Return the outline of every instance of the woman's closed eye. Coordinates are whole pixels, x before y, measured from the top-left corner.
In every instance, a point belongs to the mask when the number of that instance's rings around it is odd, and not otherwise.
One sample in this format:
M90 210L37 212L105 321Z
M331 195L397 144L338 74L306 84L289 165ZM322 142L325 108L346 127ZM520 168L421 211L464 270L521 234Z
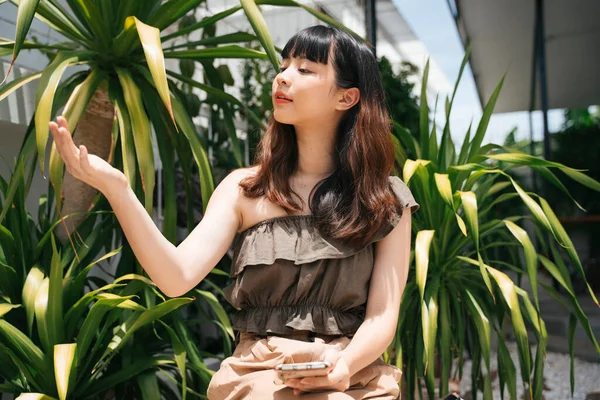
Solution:
M296 70L302 74L306 74L311 73L313 72L309 70L304 68L299 68ZM284 72L287 68L288 67L280 67L279 70L280 73Z

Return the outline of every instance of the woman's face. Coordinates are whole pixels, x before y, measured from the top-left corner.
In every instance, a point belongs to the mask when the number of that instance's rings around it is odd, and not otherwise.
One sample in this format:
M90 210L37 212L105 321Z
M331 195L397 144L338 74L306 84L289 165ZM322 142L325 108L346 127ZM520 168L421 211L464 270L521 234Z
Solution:
M335 72L331 61L327 64L317 63L304 58L291 57L283 60L280 71L273 81L272 92L275 120L281 123L293 125L301 125L308 122L312 124L326 121L334 115L336 108L336 97Z

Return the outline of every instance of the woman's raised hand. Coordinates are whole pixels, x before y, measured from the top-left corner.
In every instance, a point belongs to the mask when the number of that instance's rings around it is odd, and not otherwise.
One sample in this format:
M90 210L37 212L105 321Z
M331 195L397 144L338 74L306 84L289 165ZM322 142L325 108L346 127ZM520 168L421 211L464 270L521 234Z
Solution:
M66 119L59 115L57 122L51 121L49 125L59 154L66 166L67 171L76 178L104 193L112 187L127 182L123 173L98 156L92 154L88 154L86 147L82 145L78 147L74 144L71 133L68 128Z

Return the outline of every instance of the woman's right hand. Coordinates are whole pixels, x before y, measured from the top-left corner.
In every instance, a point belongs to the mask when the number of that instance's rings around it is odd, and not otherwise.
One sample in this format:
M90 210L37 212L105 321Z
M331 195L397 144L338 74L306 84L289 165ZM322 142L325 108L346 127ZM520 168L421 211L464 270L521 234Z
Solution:
M49 125L59 154L66 166L67 171L76 178L89 185L99 190L105 194L112 187L126 183L125 175L120 171L101 158L92 154L88 154L86 147L82 145L78 147L74 144L71 133L68 128L66 119L60 115L55 122L51 121Z

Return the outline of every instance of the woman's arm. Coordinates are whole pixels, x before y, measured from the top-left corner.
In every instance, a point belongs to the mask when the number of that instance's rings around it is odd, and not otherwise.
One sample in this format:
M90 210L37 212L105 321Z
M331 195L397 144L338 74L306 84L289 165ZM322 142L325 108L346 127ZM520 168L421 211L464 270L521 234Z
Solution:
M155 284L169 297L181 296L198 284L214 267L229 248L241 223L241 217L237 206L238 192L238 183L243 171L234 171L219 184L210 199L203 219L183 242L176 247L164 237L144 208L126 181L109 187L105 193L129 243L141 265Z
M370 284L365 320L361 325L346 348L341 351L333 350L326 351L324 359L334 364L334 368L327 376L285 380L286 384L294 389L294 394L313 390L330 389L345 391L350 386L350 378L356 373L369 365L384 353L394 337L397 325L401 298L406 284L408 274L411 237L411 208L405 208L398 224L387 236L375 244L375 261Z
M405 208L398 224L387 236L375 244L375 262L370 284L365 320L361 325L347 347L339 355L347 362L351 376L370 364L383 354L394 338L398 320L401 298L406 284L408 273L411 242L411 208Z
M239 201L242 195L237 184L249 171L240 169L229 174L218 186L211 197L202 221L178 247L169 242L162 234L135 195L122 172L114 168L104 160L87 152L85 146L78 147L74 144L65 119L59 116L56 123L51 121L50 126L59 155L65 163L67 170L76 178L101 191L109 201L126 237L142 267L146 270L150 277L165 294L171 297L183 295L199 283L214 267L230 246L242 222Z

